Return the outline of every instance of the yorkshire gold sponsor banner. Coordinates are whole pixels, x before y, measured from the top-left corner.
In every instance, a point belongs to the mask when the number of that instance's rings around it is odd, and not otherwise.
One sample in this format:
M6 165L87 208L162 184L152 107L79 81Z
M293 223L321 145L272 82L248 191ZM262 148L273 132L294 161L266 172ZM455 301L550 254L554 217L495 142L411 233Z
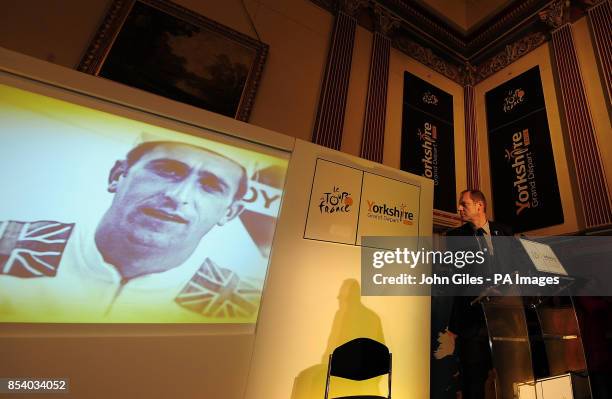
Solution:
M427 82L405 71L404 80L404 94L401 153L401 169L434 180L434 208L452 213L456 213L456 187L454 157L453 102L452 96Z
M563 215L547 118L539 70L535 67L494 89L486 94L490 162L495 220L499 221L511 226L516 233L563 223Z

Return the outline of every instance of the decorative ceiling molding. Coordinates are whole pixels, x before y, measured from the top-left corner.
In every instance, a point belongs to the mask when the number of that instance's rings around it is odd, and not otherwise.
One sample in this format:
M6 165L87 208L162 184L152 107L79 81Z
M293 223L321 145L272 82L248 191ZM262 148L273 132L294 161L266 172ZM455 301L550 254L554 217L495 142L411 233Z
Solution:
M525 0L513 2L488 21L474 31L466 34L451 26L413 0L310 0L314 3L333 13L341 3L359 3L358 12L369 12L376 24L377 15L392 15L395 25L389 34L394 47L452 80L462 85L475 84L503 68L547 41L550 28L547 24L555 25L560 21L574 20L583 15L586 7L591 6L600 0L573 0L571 14L569 8L570 0Z
M474 79L474 84L479 82L504 68L524 55L538 47L547 41L547 35L541 32L534 32L522 38L511 44L505 46L504 50L480 64L476 69L476 75Z
M443 20L434 15L414 2L402 0L372 0L382 5L398 15L402 22L402 27L406 32L415 34L427 39L442 49L450 50L460 56L465 58L466 42L460 32L446 24Z
M477 80L476 81L477 68L473 66L470 62L465 62L465 63L462 69L462 75L463 79L460 83L464 85L465 86L472 86L476 84Z
M540 20L553 29L557 29L562 25L568 20L568 12L565 10L569 8L569 0L556 0L547 7L538 13Z
M449 62L443 58L436 55L432 50L413 41L407 37L403 36L394 39L393 43L394 47L423 64L454 81L459 82L463 82L463 71L456 63Z
M359 13L360 9L368 6L368 0L338 0L337 5L339 10L343 11L350 16L355 17Z
M401 20L392 13L377 4L374 4L373 8L375 16L374 21L376 29L380 33L385 36L389 36L392 32L399 28L401 24Z
M489 46L494 44L497 40L512 31L523 28L535 27L537 29L538 21L537 12L550 3L550 0L526 0L513 3L498 13L497 16L466 37L468 45L468 53L470 58L475 57Z

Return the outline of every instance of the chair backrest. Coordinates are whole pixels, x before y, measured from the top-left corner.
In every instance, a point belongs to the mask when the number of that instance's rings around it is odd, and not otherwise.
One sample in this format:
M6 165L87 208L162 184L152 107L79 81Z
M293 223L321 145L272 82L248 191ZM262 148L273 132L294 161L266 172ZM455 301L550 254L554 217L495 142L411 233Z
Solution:
M363 380L390 373L391 365L390 359L391 355L387 347L383 344L369 338L357 338L343 344L335 349L330 358L329 375L344 378L355 380Z

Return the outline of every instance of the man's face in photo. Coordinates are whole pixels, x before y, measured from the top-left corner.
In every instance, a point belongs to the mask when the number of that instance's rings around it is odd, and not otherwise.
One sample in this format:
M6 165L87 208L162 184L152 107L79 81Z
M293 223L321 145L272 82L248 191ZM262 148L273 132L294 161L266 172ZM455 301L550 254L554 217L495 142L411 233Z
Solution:
M459 200L458 206L458 210L461 218L464 222L472 222L477 219L477 218L480 213L483 206L482 202L473 200L469 192L464 192Z
M241 207L235 199L245 172L243 168L233 161L218 154L199 148L187 145L162 143L156 146L146 153L132 165L127 165L126 161L111 173L109 188L115 195L107 216L111 217L115 232L129 241L129 243L156 249L165 249L179 253L193 252L202 238L214 225L222 225L237 215Z

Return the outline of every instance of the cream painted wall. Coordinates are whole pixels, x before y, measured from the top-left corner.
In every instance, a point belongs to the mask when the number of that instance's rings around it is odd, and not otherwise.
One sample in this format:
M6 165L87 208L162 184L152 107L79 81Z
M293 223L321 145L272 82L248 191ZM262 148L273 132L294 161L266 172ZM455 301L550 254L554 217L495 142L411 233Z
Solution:
M0 13L0 46L64 66L72 68L77 64L96 31L110 4L110 0L50 0L42 2L35 0L10 0L2 2L2 13Z
M487 131L485 109L485 93L512 78L539 64L553 151L565 223L559 225L530 231L526 234L541 235L550 235L574 232L580 230L583 226L579 221L573 197L573 189L574 185L570 176L563 131L561 125L558 102L560 98L556 91L549 49L549 45L546 43L475 86L478 139L478 149L480 164L480 176L481 190L491 199L491 187ZM492 217L495 204L493 203L488 208L488 216Z
M309 141L312 133L333 22L332 15L307 0L245 0L246 10L240 0L175 0L178 4L252 37L257 37L249 19L249 13L262 41L271 45L249 123ZM80 59L110 4L110 0L92 0L85 2L70 0L51 0L43 4L35 0L10 1L4 13L0 14L0 46L68 67L74 67ZM465 186L463 128L463 95L460 86L395 50L391 49L387 120L386 121L384 158L387 165L399 168L399 148L401 129L401 107L404 70L410 66L416 74L453 94L455 105L457 185L460 189ZM343 137L342 151L358 156L360 150L372 40L372 33L357 26Z
M245 0L246 10L241 0L174 0L180 5L254 38L256 34L249 20L249 13L262 41L271 46L250 119L250 123L307 140L311 137L333 19L329 13L307 0ZM3 1L3 11L0 15L0 46L71 68L77 64L92 39L110 4L110 0L51 0L43 2L37 0Z
M456 188L458 193L466 188L467 183L465 145L465 137L463 87L395 49L391 49L386 121L384 155L384 164L399 169L401 157L401 140L404 72L407 71L451 94L453 98L453 110L455 154Z
M310 141L315 120L321 83L324 71L333 21L332 15L307 0L262 0L253 19L262 41L271 47L251 116L250 123L295 137Z
M341 151L352 155L359 156L360 154L366 105L367 91L369 79L370 63L373 39L372 33L364 28L357 26L354 46L346 108L342 140Z
M575 43L577 43L577 52L589 107L598 143L598 146L602 161L604 165L608 189L612 190L612 127L604 93L603 80L599 73L592 37L590 31L588 18L584 17L573 24L573 32Z

